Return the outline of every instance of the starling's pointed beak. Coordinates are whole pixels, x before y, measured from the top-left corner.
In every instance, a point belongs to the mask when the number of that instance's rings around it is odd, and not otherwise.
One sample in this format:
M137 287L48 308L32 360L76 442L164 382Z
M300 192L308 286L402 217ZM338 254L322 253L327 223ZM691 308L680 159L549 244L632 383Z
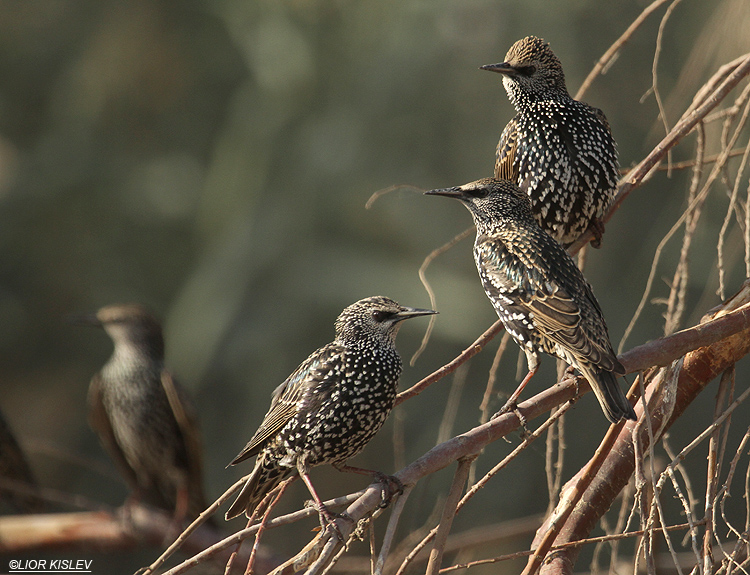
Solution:
M425 195L432 195L450 197L457 199L463 199L464 193L460 186L439 189L435 189L424 192Z
M478 69L491 71L503 74L510 76L514 76L518 73L515 68L507 62L503 62L501 63L480 66L480 68Z
M403 320L421 316L438 314L439 312L433 310L407 307L405 307L396 314L397 321L401 321Z
M102 323L95 314L71 314L66 317L67 323L75 325L85 326L102 327Z

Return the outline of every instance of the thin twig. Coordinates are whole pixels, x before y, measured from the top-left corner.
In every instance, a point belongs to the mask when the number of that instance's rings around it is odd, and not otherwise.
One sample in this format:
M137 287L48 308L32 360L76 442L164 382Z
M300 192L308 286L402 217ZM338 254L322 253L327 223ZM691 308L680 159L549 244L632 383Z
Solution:
M665 316L664 334L668 335L674 332L679 326L685 306L685 300L689 275L689 251L701 212L700 207L696 205L696 209L690 212L687 217L680 256L673 278ZM688 194L688 206L692 203L698 191L703 170L703 158L705 151L705 128L701 121L697 126L696 158Z
M489 471L475 484L470 488L457 505L456 510L457 512L481 489L487 484L489 480L505 467L545 432L556 421L567 411L571 404L567 402L551 416L541 426L528 436L509 454ZM437 531L437 527L431 530L412 550L404 559L395 575L403 575L408 566L427 545L432 541L435 536Z
M613 541L617 541L634 537L642 536L645 532L644 530L638 530L624 533L594 537L566 543L553 547L550 551L556 551L580 547L584 545ZM489 559L483 559L460 565L455 565L445 568L440 571L441 574L461 569L465 569L478 566L527 557L534 552L530 550L526 550ZM669 531L676 531L690 528L688 524L680 524L665 527Z
M719 284L718 293L723 300L725 292L725 286L724 282L725 270L723 263L723 250L726 234L737 199L740 184L750 152L750 144L748 144L743 155L732 190L729 206L719 234L719 239L717 247L717 263L719 274ZM740 123L737 129L739 131L744 125L750 110L750 102L745 107Z
M378 557L373 571L373 575L382 575L395 535L399 520L403 511L406 502L414 486L406 486L403 492L398 498L394 506L386 531L380 553Z
M731 63L732 71L727 74L724 66L720 71L722 75L726 75L720 85L694 109L682 117L663 140L637 165L626 175L619 187L617 195L602 218L603 224L608 221L631 192L645 180L667 152L694 128L696 124L723 100L726 96L750 71L750 54L746 54ZM571 253L575 253L584 245L588 244L593 237L593 232L589 229L567 249Z
M662 48L663 37L667 22L674 10L682 0L674 0L667 9L661 20L657 34L655 51L652 66L652 84L651 91L654 95L659 112L659 116L664 127L665 134L669 134L670 130L665 108L658 87L658 63ZM667 150L667 163L671 166L671 151ZM667 171L671 174L671 169Z
M468 228L443 245L435 249L426 256L418 271L419 278L430 299L430 304L432 309L437 309L437 300L433 289L426 276L426 270L436 258L450 249L464 239L469 237L475 229L473 226ZM431 336L436 319L436 315L430 316L428 325L422 340L420 346L412 356L409 363L413 366L426 348Z
M503 329L502 321L498 320L483 333L479 338L460 354L450 362L437 370L406 390L398 394L396 401L396 405L419 394L432 384L454 371L460 366L482 350L485 345L498 333Z
M249 475L240 479L231 486L188 526L166 550L150 565L143 571L142 575L148 575L157 569L173 554L178 550L190 535L214 513L225 502L231 498L234 494L248 479Z
M713 182L718 176L726 160L726 155L733 147L740 132L735 132L731 141L725 150L721 160L715 164L702 189L696 196L687 209L669 231L661 240L655 252L646 286L640 302L630 322L627 327L618 347L618 350L622 350L625 342L632 331L636 322L645 306L655 275L657 266L663 250L666 244L672 236L697 206L703 202L710 189ZM750 57L749 55L745 63L747 68L747 72L750 73Z
M426 575L437 575L440 569L445 545L452 526L453 520L458 510L457 507L467 480L471 464L475 457L467 457L458 460L458 464L448 496L444 504L443 514L439 523L430 555L426 572Z
M718 427L712 434L709 441L706 487L706 492L704 512L705 526L702 551L703 555L703 573L711 573L711 567L713 560L712 542L714 533L714 526L711 520L713 516L713 509L719 478L719 472L718 453L720 430ZM714 411L714 420L720 415L729 393L729 380L734 376L734 365L722 375Z
M628 42L633 35L651 14L669 0L656 0L645 8L639 16L635 19L621 36L617 39L597 62L581 85L574 98L577 100L581 100L593 82L599 74L604 74L606 70L617 57L624 44Z
M411 189L422 194L425 190L424 189L414 185L410 184L395 184L379 190L371 194L365 205L365 209L370 209L379 198L392 192L401 189Z
M485 423L489 420L490 412L490 402L493 395L494 388L500 363L510 340L510 334L506 331L502 337L489 372L487 383L479 409L481 413L479 423Z
M293 476L281 482L271 493L276 492L275 495L265 509L257 531L245 572L245 575L252 575L255 561L261 539L268 521L270 514L283 495L290 483L291 483L297 478Z
M624 425L633 426L632 422L627 424L621 419L620 423L611 425L592 459L588 463L585 470L576 483L568 490L561 494L561 503L556 510L554 519L549 525L547 531L527 563L522 575L534 575L549 552L560 530L587 488L596 475Z
M468 372L468 364L463 364L455 371L447 400L445 403L444 412L440 424L436 443L438 444L447 440L452 436L452 432L459 406L462 393L466 383Z
M679 162L674 162L671 166L672 171L695 167L697 162L696 159L692 159ZM706 157L702 160L702 164L710 164L714 163L724 155L722 154L714 154ZM731 158L742 155L746 149L744 148L736 148L730 151L725 157ZM667 166L659 166L655 169L658 171L667 171ZM708 123L708 119L706 118L701 121L702 124ZM625 169L621 172L625 173L629 170Z

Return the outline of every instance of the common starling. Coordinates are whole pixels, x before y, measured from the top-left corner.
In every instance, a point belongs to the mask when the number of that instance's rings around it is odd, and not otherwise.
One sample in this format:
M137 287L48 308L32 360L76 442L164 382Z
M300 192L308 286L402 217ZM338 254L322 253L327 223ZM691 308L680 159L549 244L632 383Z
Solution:
M137 304L117 304L101 308L95 315L71 318L77 323L102 327L114 342L114 353L101 370L92 379L88 393L90 423L119 469L136 498L174 513L175 520L197 517L206 507L204 495L202 469L202 447L196 412L184 390L164 367L164 341L160 324L145 308Z
M566 248L590 227L595 235L594 246L598 248L603 230L601 218L615 196L619 175L616 145L603 112L583 102L575 100L568 93L561 63L544 40L530 36L516 42L507 53L505 62L480 67L503 75L503 84L517 114L504 128L496 149L495 178L512 180L530 196L533 214L540 226Z
M308 476L309 469L320 464L331 464L339 470L373 473L344 465L347 460L360 452L382 426L394 405L402 364L394 341L402 320L437 313L431 310L405 307L388 298L377 296L361 300L347 307L335 321L335 340L311 354L273 393L270 409L252 439L229 465L234 465L258 454L252 473L239 495L226 514L227 521L243 513L250 517L266 494L287 478L299 473L308 487L322 515L329 523L333 520L316 493Z
M615 379L625 373L612 348L600 307L589 284L568 253L535 223L528 197L513 182L488 178L451 188L431 190L427 194L451 197L462 201L472 214L477 230L474 248L474 255L480 278L487 295L508 332L525 353L529 371L507 405L513 405L524 386L539 369L539 352L544 352L562 359L580 371L589 382L607 418L614 423L624 418L636 420L633 409Z

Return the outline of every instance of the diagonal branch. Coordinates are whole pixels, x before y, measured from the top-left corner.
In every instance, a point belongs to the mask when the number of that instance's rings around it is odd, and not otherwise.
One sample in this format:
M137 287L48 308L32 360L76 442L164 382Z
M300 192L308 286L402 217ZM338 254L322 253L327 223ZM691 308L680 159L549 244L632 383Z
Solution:
M651 444L647 427L653 428L655 441L678 418L709 382L750 352L750 329L746 328L708 346L697 348L685 355L681 368L677 374L677 383L673 409L665 409L671 398L660 393L660 378L664 377L665 370L658 372L649 385L647 392L648 412L651 419L650 426L640 426L636 432L640 444L644 450ZM621 431L599 473L584 495L585 505L578 505L565 523L554 541L556 545L585 538L628 481L634 470L634 442L630 432L626 429ZM578 555L576 549L554 554L540 571L544 574L569 573ZM742 290L711 316L704 317L704 322L716 321L708 318L729 317L738 305L742 311L747 309L747 302L750 297L750 282L746 282ZM549 529L549 519L537 533L537 539L541 540ZM580 479L580 472L567 483L566 490ZM642 420L643 407L639 404L636 410Z
M726 97L737 84L750 73L750 54L747 54L737 60L734 69L704 101L691 112L682 118L652 151L635 167L623 178L616 196L602 220L606 223L613 215L631 191L640 185L663 158L669 150L673 147L685 136L690 133L697 124ZM589 230L585 233L569 247L569 252L575 253L584 245L593 239L593 232Z
M680 387L674 412L669 419L669 424L693 401L711 379L750 351L750 280L737 295L701 326L680 332L631 350L625 364L627 371L649 367L646 356L660 365L665 365L689 352L685 361L685 367L680 374ZM442 469L456 461L479 453L486 445L508 434L520 426L515 413L507 413L436 446L395 475L405 485L414 485L421 479ZM633 450L628 427L617 435L613 453L623 460L607 458L586 495L588 501L605 501L607 509L632 472ZM588 391L588 384L572 378L542 392L517 406L527 420L531 420L576 395L577 389ZM381 502L381 488L374 483L346 509L346 514L352 521L337 521L344 538L348 537L356 523L371 514ZM331 558L343 544L332 537L321 552ZM569 522L578 519L578 507L565 525L556 543L569 535ZM649 410L656 418L659 414L657 407L661 397L651 397L650 401L658 403ZM323 559L312 573L320 573L325 564ZM590 490L606 490L595 497L589 495ZM600 506L591 504L591 508L602 513ZM655 430L663 427L658 423L654 423ZM607 477L604 489L601 477ZM586 517L595 523L596 518ZM588 533L593 525L587 525Z

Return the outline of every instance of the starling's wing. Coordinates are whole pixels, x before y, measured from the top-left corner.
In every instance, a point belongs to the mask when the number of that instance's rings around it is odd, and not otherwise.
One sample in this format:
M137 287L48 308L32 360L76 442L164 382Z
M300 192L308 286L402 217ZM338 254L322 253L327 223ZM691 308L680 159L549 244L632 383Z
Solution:
M92 379L88 390L89 423L96 433L105 449L114 461L116 466L131 490L135 491L138 487L136 473L127 461L115 437L111 423L104 407L101 390L101 376L97 373Z
M586 362L600 367L607 371L613 371L618 363L609 343L607 334L603 326L591 325L586 313L566 288L551 280L526 303L534 314L534 321L549 340L571 351L574 357L583 358Z
M271 405L263 421L251 440L230 464L230 466L255 455L300 411L315 411L316 407L324 400L334 381L333 377L339 370L345 350L341 345L329 344L313 353L274 391Z
M527 313L532 314L535 327L545 340L544 344L552 344L546 351L555 355L554 343L590 363L611 371L618 363L610 344L605 324L597 301L589 285L570 257L559 244L540 229L526 230L522 232L526 242L517 241L519 231L507 227L499 233L504 249L504 260L501 275L494 280L499 283L508 282L508 277L519 288L515 300ZM498 265L489 265L487 269L497 270ZM522 249L529 244L531 249Z
M584 102L579 102L582 104L597 118L606 129L607 131L611 132L611 128L604 112L600 109L590 105Z
M501 135L496 150L496 158L494 176L497 179L505 179L516 183L518 174L514 166L517 150L518 141L517 120L517 116L508 122Z
M185 391L167 370L161 370L161 383L169 402L170 407L178 426L184 447L188 476L188 492L190 496L191 512L200 513L205 507L203 481L203 449L197 412Z

